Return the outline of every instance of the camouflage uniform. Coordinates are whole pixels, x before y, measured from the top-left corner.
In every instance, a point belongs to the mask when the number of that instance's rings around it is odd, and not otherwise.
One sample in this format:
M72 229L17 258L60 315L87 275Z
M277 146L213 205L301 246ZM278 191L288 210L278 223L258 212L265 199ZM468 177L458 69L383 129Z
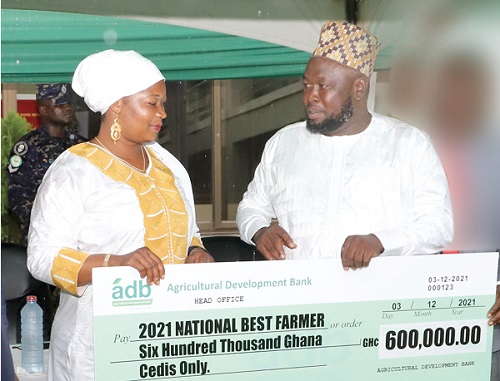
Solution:
M9 205L11 209L20 220L21 235L25 244L29 226L31 210L36 193L48 168L57 157L66 149L76 144L86 141L84 138L74 133L67 133L66 138L56 138L49 135L45 127L43 126L38 129L28 133L17 142L11 151L9 163L7 169L9 181L8 196L9 194Z

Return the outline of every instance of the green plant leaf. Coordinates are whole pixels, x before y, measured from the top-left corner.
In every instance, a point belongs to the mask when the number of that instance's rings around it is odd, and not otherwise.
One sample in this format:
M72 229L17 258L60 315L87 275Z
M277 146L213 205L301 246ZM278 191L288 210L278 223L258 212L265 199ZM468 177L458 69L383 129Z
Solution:
M1 119L1 203L1 238L3 242L16 242L20 239L12 236L11 232L16 230L10 226L15 223L10 217L9 213L8 198L8 178L6 169L12 148L17 141L31 130L34 128L24 117L13 111L10 111L6 117Z

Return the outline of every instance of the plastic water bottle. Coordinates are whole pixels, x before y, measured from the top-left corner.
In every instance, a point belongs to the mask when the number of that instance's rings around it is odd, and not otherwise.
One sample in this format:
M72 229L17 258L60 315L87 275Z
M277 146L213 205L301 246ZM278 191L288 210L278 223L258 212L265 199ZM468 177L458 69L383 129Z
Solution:
M26 297L27 304L21 309L21 348L22 346L21 363L27 373L43 373L44 367L43 340L43 311L37 303L37 297L30 295Z

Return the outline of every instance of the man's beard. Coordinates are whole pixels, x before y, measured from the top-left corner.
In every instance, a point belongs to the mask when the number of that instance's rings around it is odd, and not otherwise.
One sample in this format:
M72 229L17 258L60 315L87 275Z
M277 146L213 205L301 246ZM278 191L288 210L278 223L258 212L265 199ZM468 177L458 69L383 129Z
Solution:
M331 116L316 124L312 123L311 119L307 118L306 122L306 126L309 132L316 134L331 135L337 130L346 122L352 117L353 113L353 105L351 96L349 96L344 104L341 108L341 111L336 115Z

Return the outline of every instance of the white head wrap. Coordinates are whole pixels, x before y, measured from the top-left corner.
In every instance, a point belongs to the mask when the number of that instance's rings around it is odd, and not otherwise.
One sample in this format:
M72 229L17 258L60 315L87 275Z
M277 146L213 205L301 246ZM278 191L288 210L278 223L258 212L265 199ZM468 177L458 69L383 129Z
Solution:
M77 94L83 97L85 102L92 111L104 114L112 104L123 97L135 94L146 89L161 80L166 80L155 64L138 53L134 51L116 51L111 49L102 52L90 55L80 62L73 76L72 87Z

